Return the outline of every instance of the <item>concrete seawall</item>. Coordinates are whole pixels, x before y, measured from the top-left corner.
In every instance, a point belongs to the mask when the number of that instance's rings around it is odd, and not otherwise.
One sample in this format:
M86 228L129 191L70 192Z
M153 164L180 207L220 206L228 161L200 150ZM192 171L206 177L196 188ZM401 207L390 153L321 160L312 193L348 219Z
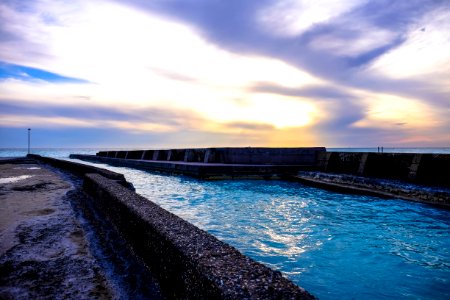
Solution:
M185 149L155 150L141 150L119 151L99 151L96 156L102 157L141 160L164 161L175 161L189 163L208 163L227 164L268 165L313 165L317 160L317 156L319 152L325 152L325 147L293 148L281 148L248 147L244 148L207 148Z
M71 158L93 161L147 170L154 170L169 173L182 174L208 179L245 178L288 179L316 186L342 192L359 193L391 198L397 198L437 205L443 207L450 207L450 155L444 154L375 153L359 152L326 152L324 148L317 147L313 148L220 148L198 149L144 150L100 152L95 155L71 155Z
M69 171L74 174L79 176L83 176L89 173L95 173L99 174L116 182L124 186L133 190L134 189L131 183L127 182L123 174L116 173L108 170L95 167L84 164L57 159L49 157L45 157L38 155L32 154L28 154L27 157L46 163L55 167L63 169Z
M381 153L353 152L328 152L322 147L313 147L311 148L218 148L120 151L100 151L95 156L83 155L71 155L72 158L97 161L130 167L184 174L198 177L211 178L257 176L269 178L273 176L288 174L292 175L299 171L319 171L329 173L348 174L366 177L390 179L426 185L450 187L450 154Z
M32 156L33 158L74 173L84 177L84 190L91 196L94 206L105 214L107 219L126 240L133 251L151 270L156 276L163 292L170 299L314 299L314 297L282 276L280 272L275 271L243 255L234 248L202 230L167 211L145 198L136 194L130 187L119 180L120 174L89 166L85 168L76 163L37 156Z
M302 170L311 170L316 168L319 154L326 150L322 146L312 148L215 148L193 149L149 150L117 151L103 151L94 156L73 154L69 157L73 158L141 169L159 171L174 174L181 174L208 179L243 178L263 178L267 179L278 178L287 174L293 175Z
M318 156L317 166L320 171L331 173L349 174L368 177L391 179L400 180L427 185L432 185L450 187L450 154L424 154L402 153L373 153L351 152L321 152Z
M173 298L208 299L312 299L313 297L299 288L276 272L244 256L234 248L224 243L202 230L163 209L155 204L108 179L96 174L87 174L85 182L85 188L94 198L99 209L107 212L108 216L117 229L128 240L134 251L157 274L163 290L170 291Z

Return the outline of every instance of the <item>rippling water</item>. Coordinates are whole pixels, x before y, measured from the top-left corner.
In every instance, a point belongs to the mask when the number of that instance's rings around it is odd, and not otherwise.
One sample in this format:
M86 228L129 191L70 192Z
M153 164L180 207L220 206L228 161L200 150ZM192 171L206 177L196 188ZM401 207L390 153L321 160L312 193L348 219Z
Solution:
M131 169L99 165L124 174L129 181L133 183L139 193L170 211L204 229L253 258L283 272L286 276L321 299L450 299L450 211L438 209L430 206L405 201L380 199L375 197L339 194L290 182L276 181L202 181L180 176L166 176Z
M106 168L125 174L126 178L135 185L137 192L172 212L204 229L253 258L283 272L289 278L322 299L450 299L450 211L437 209L430 206L398 200L386 200L372 197L338 194L293 183L278 181L202 181L180 176L167 176L130 169L100 165ZM43 155L66 158L70 152L94 154L98 149L40 149L32 152ZM26 154L23 149L0 149L0 156L20 156Z

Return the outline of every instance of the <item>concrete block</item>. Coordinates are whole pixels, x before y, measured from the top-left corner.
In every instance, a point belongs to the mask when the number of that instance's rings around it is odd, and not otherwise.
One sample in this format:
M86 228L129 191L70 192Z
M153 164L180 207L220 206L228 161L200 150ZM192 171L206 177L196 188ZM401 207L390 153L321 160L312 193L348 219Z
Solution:
M173 149L169 150L167 161L184 161L186 151L188 151L185 149Z
M349 152L331 152L327 165L326 171L329 172L338 173L357 174L359 170L363 153Z
M141 159L146 160L153 160L154 152L156 151L152 150L146 150L145 152L144 150L143 158Z
M417 169L416 180L417 182L426 184L439 185L450 187L450 154L423 154L419 165Z
M234 248L202 230L165 210L147 199L97 174L87 174L84 181L84 188L87 193L92 196L92 200L97 209L102 210L113 225L127 241L135 254L148 266L156 277L165 295L170 299L315 299L314 297L282 276L280 272L275 271L243 255Z
M127 156L124 158L129 159L141 159L143 155L144 151L142 150L134 150L132 151L128 151Z
M126 155L128 151L118 151L116 157L117 158L125 159Z
M206 149L204 148L197 148L193 149L186 149L184 158L184 162L204 162L205 160Z
M410 172L410 168L415 154L403 153L369 153L364 170L363 175L368 176L374 177L389 178L396 179L407 180Z

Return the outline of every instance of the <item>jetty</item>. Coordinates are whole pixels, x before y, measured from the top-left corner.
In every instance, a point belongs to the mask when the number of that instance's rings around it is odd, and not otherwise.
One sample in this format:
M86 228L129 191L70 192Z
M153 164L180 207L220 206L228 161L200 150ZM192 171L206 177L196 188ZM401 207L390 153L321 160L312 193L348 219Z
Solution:
M2 180L0 200L2 205L1 220L0 234L2 249L0 256L0 296L7 299L54 298L87 299L97 298L200 299L316 299L312 295L286 278L278 271L273 270L242 254L236 249L157 205L150 200L135 193L132 185L120 174L85 164L28 154L27 159L1 160Z
M328 152L325 147L293 148L284 148L244 147L242 148L214 148L108 151L101 151L94 155L71 154L71 158L145 170L162 172L170 174L181 174L209 180L228 179L232 178L241 179L282 179L302 182L302 183L342 192L367 194L387 198L397 198L446 207L450 207L450 154L385 153L373 152Z
M71 154L71 160L46 157L31 154L24 158L0 159L0 198L2 209L0 213L0 298L78 298L227 299L316 299L313 295L290 281L280 273L244 255L233 247L155 204L154 199L147 199L135 193L133 185L121 174L77 161L81 160L166 173L192 176L205 180L238 179L279 179L295 181L347 193L359 193L419 202L450 208L450 155L431 154L329 152L323 147L301 148L219 148L101 151L94 155Z

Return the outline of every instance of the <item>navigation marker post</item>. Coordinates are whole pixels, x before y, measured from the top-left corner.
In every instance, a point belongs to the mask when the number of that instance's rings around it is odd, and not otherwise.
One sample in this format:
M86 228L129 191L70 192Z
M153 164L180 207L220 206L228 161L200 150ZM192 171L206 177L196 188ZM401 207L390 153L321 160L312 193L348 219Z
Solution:
M30 140L31 128L28 128L28 154L30 154Z

